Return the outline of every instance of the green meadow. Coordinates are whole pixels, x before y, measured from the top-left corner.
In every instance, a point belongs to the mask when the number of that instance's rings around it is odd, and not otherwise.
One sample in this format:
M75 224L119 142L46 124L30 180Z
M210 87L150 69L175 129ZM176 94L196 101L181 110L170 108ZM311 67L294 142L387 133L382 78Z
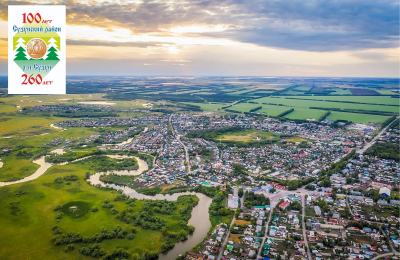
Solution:
M299 108L295 108L295 110L287 115L286 114L285 118L292 119L301 119L303 120L308 119L314 119L318 120L321 116L325 114L327 111L322 110L308 109Z
M224 141L239 142L246 143L254 141L265 140L279 140L279 136L274 134L270 132L263 131L251 129L246 129L241 131L235 132L230 132L218 135L213 139L216 141Z
M396 105L400 106L400 99L398 98L393 98L390 96L291 96L287 98L296 98L310 100L315 100L315 99L327 101L333 101L331 100L338 101L355 102L364 103L380 104L387 105ZM334 89L338 91L343 89Z
M204 111L214 111L219 109L230 104L226 103L199 103L183 102L183 104L185 104L197 106L202 107L200 108Z
M13 181L21 179L31 175L39 168L39 165L32 162L32 160L28 159L20 159L16 158L15 154L13 155L7 156L3 156L2 159L3 165L0 169L0 182L9 181Z
M267 105L261 104L262 108L261 109L256 111L256 113L264 113L268 115L269 116L277 116L282 113L290 109L291 108L289 108L285 106L281 106Z
M260 104L244 103L237 103L239 104L235 104L235 105L228 108L230 110L234 110L240 112L248 112L252 109L260 106Z
M336 102L322 101L318 101L311 99L307 100L301 99L290 99L282 97L273 98L271 97L263 97L265 98L255 99L251 102L256 102L260 104L265 103L280 104L296 108L305 108L314 107L331 108L352 109L367 110L371 110L389 112L397 113L399 110L399 106L388 106L361 104L348 103ZM385 102L389 103L398 102L396 99L392 100L390 99L386 99ZM359 102L366 99L359 99L358 98ZM331 98L338 98L335 96ZM323 98L329 98L324 96ZM366 96L361 98L367 98ZM370 98L376 98L375 96ZM381 102L379 100L375 102Z
M340 112L332 111L330 115L325 119L330 120L337 120L339 119L344 120L351 121L355 123L360 123L364 124L371 123L378 123L376 124L383 123L386 119L390 118L388 116L374 115L365 114L351 113Z
M98 244L100 248L108 252L114 249L119 248L131 254L142 255L145 251L156 252L160 250L161 246L166 240L161 231L146 229L126 223L117 218L122 211L129 210L133 214L143 210L144 201L136 200L132 205L127 205L124 201L116 200L119 193L115 190L109 190L92 186L85 181L86 172L95 173L83 164L71 164L62 166L54 166L38 179L25 183L10 186L0 187L0 219L1 227L0 238L2 259L89 259L78 252L84 243L75 243L75 250L65 253L66 245L57 246L51 242L53 235L52 227L56 225L63 234L71 232L78 233L87 238L101 232L102 227L107 229L121 226L127 230L128 234L121 238L105 239ZM185 196L181 196L182 200L177 202L177 207L171 214L151 213L165 220L168 226L168 232L179 232L184 229L178 224L182 219L180 210L186 206ZM56 183L54 179L67 177L74 174L78 177L78 181ZM54 206L60 206L63 214L61 219L55 219L59 212L54 210ZM113 208L104 208L103 205L106 200L113 204ZM137 231L131 235L132 241L128 237L133 226ZM78 212L69 212L74 205L78 208ZM95 207L99 210L96 212L87 209ZM113 213L112 209L118 210L118 214ZM94 244L90 243L85 246Z

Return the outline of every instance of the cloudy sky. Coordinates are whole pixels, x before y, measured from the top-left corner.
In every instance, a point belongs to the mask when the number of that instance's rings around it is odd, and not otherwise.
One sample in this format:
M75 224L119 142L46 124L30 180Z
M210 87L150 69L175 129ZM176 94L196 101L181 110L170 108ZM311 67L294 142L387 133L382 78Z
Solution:
M360 77L399 77L399 0L201 0L195 1L173 0L108 0L32 1L0 1L0 75L7 75L7 6L21 4L65 4L67 8L67 75L198 75L267 76L337 76Z

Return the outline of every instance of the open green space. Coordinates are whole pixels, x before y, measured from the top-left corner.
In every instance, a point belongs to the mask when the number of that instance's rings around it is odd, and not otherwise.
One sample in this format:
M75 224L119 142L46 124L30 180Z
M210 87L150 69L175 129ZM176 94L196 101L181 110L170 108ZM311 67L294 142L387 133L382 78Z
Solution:
M246 90L242 90L234 92L230 92L229 95L242 95L247 93L250 92L254 91L254 89L244 89Z
M40 132L44 128L48 128L53 123L61 120L53 117L28 117L12 115L8 115L6 116L0 116L0 136L7 134L9 136L15 134L21 134L21 132L27 132L33 134L31 135L37 134L41 134L44 132Z
M325 119L330 120L344 120L351 121L355 123L367 124L368 123L381 123L385 121L385 120L389 118L389 116L375 115L364 114L352 113L340 112L332 111L329 116Z
M373 242L373 241L370 237L356 233L351 232L349 236L346 238L350 241L362 244L372 244Z
M338 88L334 88L331 90L335 90L332 92L328 94L330 95L352 95L351 91L348 89Z
M219 109L225 106L229 105L229 103L198 103L184 102L182 103L187 104L202 107L200 108L204 111L214 111Z
M288 110L289 110L289 108L285 106L279 106L269 105L261 104L262 108L261 109L256 111L256 113L264 113L268 115L269 116L277 116L282 113Z
M355 102L362 103L382 104L385 105L400 105L400 99L398 98L393 98L390 96L319 96L313 95L315 96L291 96L287 98L295 98L311 100L337 101ZM336 91L343 91L343 89L335 88L333 89Z
M286 115L285 117L291 119L303 119L301 120L309 119L313 119L317 120L323 115L327 112L322 110L311 109L295 108L296 109L292 112Z
M14 112L18 110L18 108L14 107L16 106L6 105L2 105L0 102L0 113L7 113Z
M0 182L9 181L13 181L21 179L31 175L39 168L39 165L34 163L29 159L26 159L18 158L14 155L9 155L11 156L3 156L2 159L3 165L0 169Z
M66 234L72 232L88 238L92 237L106 229L114 229L119 226L128 233L118 238L104 239L97 245L107 253L115 249L119 248L128 253L141 255L145 252L157 252L161 250L161 246L167 241L166 236L159 230L152 230L128 221L123 221L122 216L138 214L146 211L144 207L145 201L136 200L129 202L115 190L109 190L92 186L85 181L86 172L94 173L87 166L80 164L71 164L60 166L54 166L38 179L25 183L10 186L0 187L0 219L1 227L0 238L2 258L7 259L17 258L28 259L90 259L78 252L84 246L94 246L94 242L83 243L79 242L74 243L75 249L69 252L65 252L67 245L56 245L51 241L56 234L53 227L57 226L56 230ZM152 216L162 219L167 225L169 234L183 232L187 234L187 228L180 225L181 220L187 223L183 218L181 209L187 209L189 204L199 200L194 196L181 196L176 203L176 207L167 214L158 213L153 211ZM67 177L72 174L78 177L78 181L56 183L54 179ZM178 235L170 240L174 244L180 236ZM136 232L131 234L131 228L135 228ZM97 211L87 209L97 208ZM57 206L62 208L58 211Z
M234 110L240 112L248 112L252 109L260 106L260 104L246 103L237 103L239 104L235 104L235 105L228 108L230 110Z
M247 129L242 131L229 133L218 135L215 138L215 140L222 141L245 142L257 141L262 140L278 140L279 136L269 132L257 130L249 129Z
M296 108L305 108L314 107L329 108L352 109L365 110L380 111L398 113L399 107L397 106L373 105L363 104L347 103L339 102L319 101L311 99L292 99L281 97L273 98L275 97L263 97L265 98L255 99L251 101L259 104L266 103L279 104L289 106ZM331 98L336 98L339 96L335 96ZM385 101L389 103L389 99ZM391 99L390 102L394 102ZM366 97L360 97L363 98L368 98ZM393 100L396 101L396 99Z

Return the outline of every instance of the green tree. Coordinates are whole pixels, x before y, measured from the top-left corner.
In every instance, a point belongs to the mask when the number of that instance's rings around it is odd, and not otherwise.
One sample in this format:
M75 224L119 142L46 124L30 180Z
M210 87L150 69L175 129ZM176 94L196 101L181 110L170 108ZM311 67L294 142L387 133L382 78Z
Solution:
M25 49L20 46L17 50L18 54L17 52L16 57L14 60L29 60L26 58L26 54L23 52L26 52Z
M244 192L243 189L244 188L239 188L238 193L238 195L240 198L243 197Z
M298 188L298 184L297 180L291 180L290 182L289 180L288 186L288 190L296 190Z
M46 59L47 60L59 60L58 55L56 53L57 51L58 50L53 47L52 47L48 50L49 52L49 53Z

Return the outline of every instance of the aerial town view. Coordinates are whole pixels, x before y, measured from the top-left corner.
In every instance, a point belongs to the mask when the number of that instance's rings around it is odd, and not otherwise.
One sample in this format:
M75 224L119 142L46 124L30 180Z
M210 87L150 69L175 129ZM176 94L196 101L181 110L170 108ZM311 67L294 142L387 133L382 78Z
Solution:
M65 95L8 95L6 36L7 12L0 10L0 99L0 259L159 260L317 260L400 259L400 153L399 6L395 1L266 1L254 1L254 6L238 1L109 1L72 1L67 4L67 74ZM6 9L7 1L0 4Z

